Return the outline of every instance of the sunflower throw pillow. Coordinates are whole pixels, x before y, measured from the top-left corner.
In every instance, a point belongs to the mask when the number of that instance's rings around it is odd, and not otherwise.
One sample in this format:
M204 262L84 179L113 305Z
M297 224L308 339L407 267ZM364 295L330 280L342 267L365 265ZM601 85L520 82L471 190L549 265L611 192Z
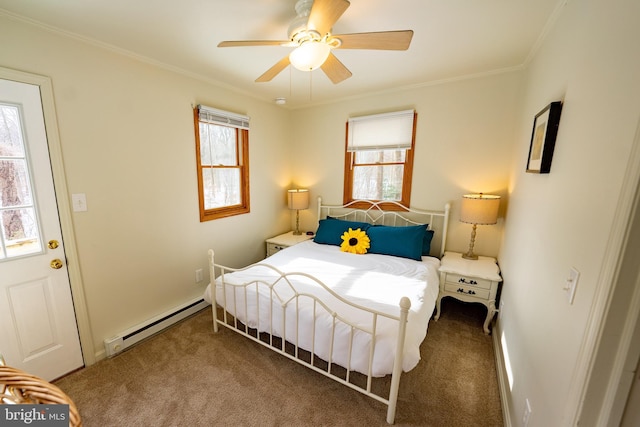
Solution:
M345 231L341 237L343 241L341 245L341 251L356 254L365 254L370 246L370 240L367 234L359 228L355 230L349 227L348 231Z

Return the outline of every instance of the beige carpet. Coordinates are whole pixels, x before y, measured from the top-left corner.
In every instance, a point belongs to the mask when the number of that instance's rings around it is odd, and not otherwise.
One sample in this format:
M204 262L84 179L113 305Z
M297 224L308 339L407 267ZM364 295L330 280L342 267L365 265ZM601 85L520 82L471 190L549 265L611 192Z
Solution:
M217 335L212 332L211 311L207 309L121 354L70 375L55 383L76 402L86 427L121 426L385 426L385 405L335 382L224 328ZM430 321L427 337L421 347L422 359L416 368L402 376L396 419L396 426L503 426L491 337L483 334L482 329L486 309L478 304L465 304L447 297L442 304L443 314L438 322Z

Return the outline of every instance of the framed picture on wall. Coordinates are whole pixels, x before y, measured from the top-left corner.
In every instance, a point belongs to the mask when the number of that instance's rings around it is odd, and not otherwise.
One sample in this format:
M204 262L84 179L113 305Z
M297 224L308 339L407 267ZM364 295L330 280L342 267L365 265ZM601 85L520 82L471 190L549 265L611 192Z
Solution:
M556 101L549 104L535 116L530 146L529 155L527 163L526 172L531 173L549 173L557 135L562 105L561 101Z

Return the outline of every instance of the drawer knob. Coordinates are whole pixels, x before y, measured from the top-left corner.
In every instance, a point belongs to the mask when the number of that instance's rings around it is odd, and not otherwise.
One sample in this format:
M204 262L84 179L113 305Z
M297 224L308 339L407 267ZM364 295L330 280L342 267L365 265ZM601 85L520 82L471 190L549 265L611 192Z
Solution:
M467 294L472 295L476 295L476 292L472 290L465 291L463 288L458 288L457 291L459 293Z
M461 278L457 281L460 283L462 283L472 285L476 285L479 283L475 280L471 279L467 281L467 279L465 278Z

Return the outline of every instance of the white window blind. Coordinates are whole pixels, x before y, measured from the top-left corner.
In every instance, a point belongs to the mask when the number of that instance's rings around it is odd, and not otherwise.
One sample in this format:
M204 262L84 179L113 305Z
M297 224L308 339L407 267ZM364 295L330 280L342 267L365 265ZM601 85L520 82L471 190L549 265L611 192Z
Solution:
M202 105L198 105L199 119L202 122L220 125L230 126L242 129L249 129L249 117L209 107Z
M348 152L370 150L395 149L411 149L413 133L414 110L406 110L395 112L357 117L349 119L348 124Z

